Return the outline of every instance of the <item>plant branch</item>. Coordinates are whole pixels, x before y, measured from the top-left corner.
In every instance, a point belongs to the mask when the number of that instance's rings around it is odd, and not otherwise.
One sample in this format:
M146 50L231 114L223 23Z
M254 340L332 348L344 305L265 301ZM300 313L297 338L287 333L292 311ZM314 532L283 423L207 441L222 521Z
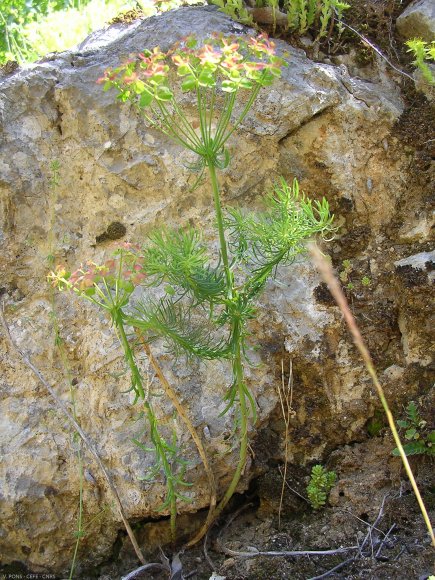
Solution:
M138 568L131 572L126 576L123 576L121 580L132 580L137 577L141 575L143 571L149 570L153 568L157 568L158 569L166 572L170 572L170 571L166 565L159 563L148 563Z
M345 23L342 19L337 19L335 16L334 20L355 34L367 45L373 50L392 68L397 72L403 76L408 78L414 82L414 78L394 65L369 39L360 33L355 29L351 26Z
M292 408L293 390L293 380L292 361L290 358L289 369L289 375L287 385L285 384L284 371L284 362L281 358L281 384L278 384L278 393L280 401L282 416L285 424L284 469L282 474L282 483L278 515L278 527L281 528L281 516L283 504L285 489L287 482L288 459L289 437L289 430L291 417L295 414Z
M103 474L111 491L118 508L120 516L122 520L139 561L145 565L145 559L143 555L128 521L122 504L111 477L104 465L94 445L89 438L58 396L56 392L39 370L31 361L27 355L20 349L12 339L8 325L5 318L5 304L3 300L0 312L0 319L8 341L12 349L17 353L24 363L35 375L40 382L47 390L55 402L58 408L77 432L95 459Z
M246 464L248 443L248 413L246 403L246 398L243 367L241 357L241 344L242 340L241 333L242 333L240 320L235 320L233 332L235 347L235 351L233 360L234 378L238 393L240 414L240 449L238 462L231 482L224 496L219 503L216 509L215 518L219 516L235 492Z

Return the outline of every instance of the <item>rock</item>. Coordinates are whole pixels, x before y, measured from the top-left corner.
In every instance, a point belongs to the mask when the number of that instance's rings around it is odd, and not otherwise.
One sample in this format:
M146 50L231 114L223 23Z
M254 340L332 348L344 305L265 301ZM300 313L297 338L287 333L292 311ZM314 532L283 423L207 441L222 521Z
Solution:
M435 251L430 252L423 252L410 256L404 258L395 262L396 267L410 266L414 269L421 270L429 270L429 277L432 282L435 268Z
M431 0L419 0L409 5L396 20L396 25L399 32L405 39L420 38L428 42L432 42L435 37L435 3Z
M183 154L176 145L145 125L128 106L116 103L112 92L104 93L96 82L106 68L147 47L167 49L188 32L204 39L213 32L238 33L244 29L214 8L181 8L126 27L119 24L81 44L79 51L63 53L20 70L0 81L1 144L3 155L0 164L0 287L7 298L6 314L13 336L67 402L70 397L65 372L54 345L52 296L46 282L50 240L53 236L55 261L73 267L86 260L103 261L113 249L110 240L124 235L131 240L143 239L155 225L201 224L214 249L213 213L207 184L191 192L195 178L185 167ZM410 163L402 147L383 147L404 107L399 94L383 70L372 83L351 77L344 65L338 67L310 62L303 52L277 40L277 48L291 62L280 81L261 95L231 145L232 162L221 178L226 203L258 208L261 196L279 176L297 177L308 194L327 195L343 228L332 248L334 256L358 256L368 249L374 254L404 195L410 194L406 171ZM247 378L258 402L258 422L249 433L259 446L269 430L281 433L277 387L281 382L281 360L287 373L289 358L293 361L294 405L288 461L306 463L364 435L363 427L373 407L369 379L343 327L340 314L330 302L317 302L315 290L321 281L306 258L280 270L278 280L269 283L252 328L250 359L258 365L247 367ZM77 521L79 478L73 433L40 385L2 340L0 383L2 477L0 547L4 563L22 562L32 570L65 573L70 563ZM144 426L135 421L140 410L133 406L122 353L109 324L101 313L65 294L54 296L60 331L77 391L77 412L83 428L96 443L102 458L112 474L129 519L158 518L165 483L138 481L152 463L152 454L143 454L130 440L141 435ZM218 417L229 382L228 366L219 362L191 366L172 360L157 343L153 349L171 383L179 392L209 452L222 493L234 470L235 453L230 453L231 416ZM80 563L94 566L107 557L122 525L97 467L86 456L87 477L84 484L85 515L94 527L81 545ZM180 503L179 511L194 512L208 505L209 491L200 460L181 422L172 422L173 408L159 397L160 418L173 426L187 461L192 503ZM385 368L406 363L399 331L383 343L379 325L394 323L395 294L387 316L373 305L375 323L369 328ZM60 161L60 184L56 192L50 186L50 163ZM248 464L239 491L245 490L254 471ZM263 452L282 460L282 447L270 446ZM380 284L374 303L390 286ZM365 289L367 301L375 290Z

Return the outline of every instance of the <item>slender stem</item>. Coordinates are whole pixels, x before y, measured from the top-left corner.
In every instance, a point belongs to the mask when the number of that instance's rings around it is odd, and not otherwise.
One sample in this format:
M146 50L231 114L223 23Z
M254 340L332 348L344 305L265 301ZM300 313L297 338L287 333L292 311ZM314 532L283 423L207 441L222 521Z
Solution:
M245 107L240 116L231 129L228 134L224 136L222 140L219 144L219 147L223 147L223 146L244 119L251 108L261 88L261 85L257 85L253 91Z
M207 110L206 103L207 102L203 103L203 97L200 86L197 86L196 92L198 108L199 120L201 136L202 142L207 152L209 148L209 142L207 132L207 121L206 112Z
M317 246L311 245L310 249L314 262L328 286L344 317L355 344L359 351L374 384L388 420L389 425L406 471L410 481L429 533L433 545L435 548L435 538L432 526L422 498L407 457L396 428L393 416L391 412L382 387L380 383L369 352L367 348L338 281L334 276L331 265L325 260Z
M169 462L159 433L157 429L156 420L150 405L147 401L145 405L147 409L150 421L154 434L152 437L154 444L157 448L162 462L163 470L166 476L166 482L167 492L170 499L170 503L169 507L170 511L170 526L171 540L175 542L176 536L176 517L177 513L175 488L173 479L172 466ZM149 415L152 414L152 419Z
M214 142L216 152L220 150L223 144L222 141L231 118L234 107L235 102L238 92L237 90L229 94L228 103L226 98L225 100L224 107L219 121L219 125L216 131Z
M210 142L211 140L212 126L213 120L214 110L216 95L216 87L214 86L212 90L212 94L211 98L209 114L208 132L208 136Z
M147 413L151 431L151 438L155 446L157 454L160 458L162 462L163 470L166 476L166 482L167 490L170 500L170 523L171 537L174 542L176 534L176 517L177 513L176 506L176 497L171 465L168 460L163 442L157 427L157 420L153 410L146 396L142 383L141 375L136 363L126 335L122 318L122 314L119 311L115 313L114 321L119 332L121 342L129 365L132 373L135 379L135 386L138 390L137 393L143 401L144 407Z
M169 114L162 104L158 103L162 115L160 118L162 122L166 125L167 129L163 130L161 126L160 129L173 139L188 149L196 152L197 144L179 125L175 120L174 116ZM185 135L186 141L182 139L180 135ZM174 126L177 130L177 131L173 129ZM155 114L158 119L158 116L155 112Z
M117 329L119 333L120 340L128 363L135 379L135 386L138 390L138 394L142 400L146 401L146 396L145 391L143 387L141 377L133 356L125 331L122 319L119 312L115 314L114 321Z
M224 113L228 111L229 103L229 102L231 95L230 93L225 93L225 96L224 101L222 107L222 111L218 118L215 131L214 142L216 142L221 131L224 118Z
M218 229L221 254L226 278L228 298L232 298L233 292L233 280L230 268L224 227L222 210L218 182L215 167L211 160L207 160L212 186Z
M80 542L83 532L82 521L83 523L83 464L80 447L79 447L77 451L77 457L79 468L79 514L77 524L77 537L70 571L69 580L72 580L74 572L77 555ZM73 406L73 413L75 414L74 408Z
M137 330L137 334L143 346L145 352L158 378L164 389L166 394L171 401L180 417L186 426L195 443L204 466L207 476L210 489L210 500L209 511L205 522L199 531L188 543L186 547L192 546L203 538L214 518L214 511L216 504L216 487L214 475L206 454L203 444L184 407L178 398L176 393L167 380L158 362L155 358L148 344L141 333Z
M196 132L186 118L184 114L182 109L178 105L175 99L172 101L172 105L175 111L183 122L184 126L185 126L187 131L191 134L191 141L194 142L196 149L194 151L202 149L202 144L200 139Z
M241 322L238 320L234 320L234 330L233 334L235 343L235 350L233 364L234 374L238 393L240 412L240 447L238 463L231 482L224 496L217 506L215 513L215 519L219 516L233 495L239 482L246 463L248 440L248 427L246 399L243 367L241 357Z

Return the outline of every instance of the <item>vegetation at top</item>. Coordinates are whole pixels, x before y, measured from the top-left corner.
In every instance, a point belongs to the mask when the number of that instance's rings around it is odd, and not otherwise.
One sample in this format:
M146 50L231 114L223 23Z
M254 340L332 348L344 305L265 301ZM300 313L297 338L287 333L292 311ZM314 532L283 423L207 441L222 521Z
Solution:
M10 60L14 60L21 64L34 61L51 52L67 50L83 40L91 32L102 27L113 18L122 11L134 8L140 7L146 15L151 15L157 10L151 0L92 0L2 0L0 4L0 65ZM69 26L64 26L67 21Z

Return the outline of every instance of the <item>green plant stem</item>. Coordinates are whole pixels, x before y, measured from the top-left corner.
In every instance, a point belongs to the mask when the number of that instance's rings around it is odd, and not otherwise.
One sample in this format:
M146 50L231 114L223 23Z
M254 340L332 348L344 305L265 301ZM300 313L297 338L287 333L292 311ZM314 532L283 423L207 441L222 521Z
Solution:
M238 463L231 482L224 496L217 506L215 513L215 519L219 516L233 495L239 482L246 463L248 440L248 428L247 411L243 368L241 356L241 324L239 320L235 320L233 332L235 346L235 350L233 363L234 375L237 386L237 390L239 399L240 419L240 447Z
M212 160L207 160L212 187L217 221L221 253L226 279L228 296L231 300L233 293L233 278L230 270L228 254L223 221L223 217L218 182L215 167L213 164Z
M166 484L167 490L170 500L170 528L172 541L175 541L176 531L176 517L177 513L176 502L176 495L172 473L172 468L167 458L165 447L157 428L157 420L153 410L146 396L143 386L141 376L125 332L123 321L123 316L120 309L114 312L112 316L117 327L126 358L135 381L135 386L138 391L136 392L142 401L147 414L151 432L151 439L156 449L157 456L161 459L163 468L166 478Z
M247 411L241 348L242 333L241 322L239 318L233 318L233 328L231 333L234 343L234 350L232 363L234 379L236 383L239 401L240 419L240 447L238 463L231 482L224 496L217 506L214 516L215 519L219 516L233 495L239 482L246 463L248 439L248 430ZM226 277L228 297L232 300L234 291L233 284L233 278L230 269L227 247L223 222L223 218L218 183L215 168L211 160L207 160L212 185L219 236L222 260Z
M69 578L69 580L72 580L74 572L77 555L81 537L82 537L83 531L82 525L83 521L83 464L80 446L77 451L77 457L79 469L79 514L77 524L77 538L74 551ZM75 405L72 411L75 419Z
M185 424L196 445L207 475L210 491L210 502L209 511L205 522L199 531L188 543L185 547L190 547L202 539L213 520L216 503L216 487L214 475L203 445L182 403L180 402L176 393L167 380L160 366L154 356L149 345L141 333L137 330L137 335L143 346L145 352L154 370L168 397L174 406L178 414Z
M146 396L145 391L143 387L141 378L140 373L136 365L128 340L125 331L121 313L117 311L113 313L113 318L117 329L119 333L120 340L128 363L135 380L135 386L138 390L137 393L142 400L146 403Z
M396 428L393 416L391 412L382 387L379 381L369 352L364 342L358 327L350 309L344 294L338 282L333 273L331 265L326 261L318 248L312 245L310 250L316 265L341 311L351 333L355 344L359 351L363 360L367 370L371 377L374 384L388 420L389 425L406 471L430 535L433 546L435 547L435 538L432 526L422 498Z
M239 126L243 121L247 115L253 104L258 95L258 94L261 89L261 84L258 84L253 90L248 101L245 106L240 116L235 123L229 132L225 135L223 139L219 144L220 147L223 147L224 145L235 131L236 131Z
M176 495L174 483L172 475L172 468L167 458L163 443L157 429L156 419L149 402L145 401L144 406L147 411L149 421L151 425L151 437L161 459L164 472L166 476L166 482L167 492L170 498L170 502L169 506L170 512L170 528L171 540L174 542L176 538L176 517L177 513L176 502Z

